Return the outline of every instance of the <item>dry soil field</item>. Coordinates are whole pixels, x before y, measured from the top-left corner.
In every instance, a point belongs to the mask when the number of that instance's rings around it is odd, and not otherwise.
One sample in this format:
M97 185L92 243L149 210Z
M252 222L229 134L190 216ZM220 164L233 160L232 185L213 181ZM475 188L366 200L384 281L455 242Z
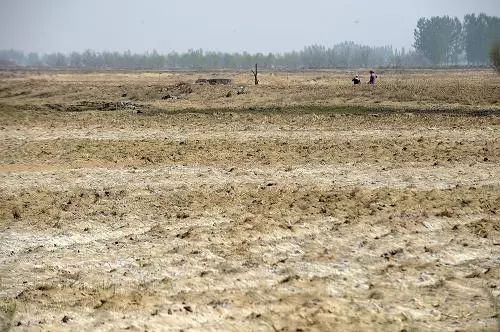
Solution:
M350 86L350 72L263 73L260 86L252 86L250 73L93 73L0 71L0 331L114 330L157 331L497 331L500 324L500 77L488 71L379 72L379 86ZM222 87L193 83L200 77L230 77L234 83Z

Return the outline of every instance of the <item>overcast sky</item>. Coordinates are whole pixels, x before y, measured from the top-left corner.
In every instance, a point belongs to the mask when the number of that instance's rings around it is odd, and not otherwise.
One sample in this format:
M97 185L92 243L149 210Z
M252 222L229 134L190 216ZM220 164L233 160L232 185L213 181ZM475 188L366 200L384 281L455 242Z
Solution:
M40 52L97 50L142 52L155 49L163 53L199 48L216 51L281 52L301 49L304 45L319 44L328 46L347 40L370 45L392 45L396 47L410 47L413 41L413 31L419 17L447 15L463 18L464 14L484 12L489 15L500 16L500 0L287 0L125 0L0 0L0 49L15 49Z

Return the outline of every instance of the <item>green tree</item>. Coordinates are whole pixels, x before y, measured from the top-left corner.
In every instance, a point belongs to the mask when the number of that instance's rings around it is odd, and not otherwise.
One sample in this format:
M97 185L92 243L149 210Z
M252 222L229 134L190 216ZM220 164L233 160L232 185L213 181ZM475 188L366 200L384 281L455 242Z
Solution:
M69 56L69 66L74 68L78 68L82 66L82 57L79 53L75 52L72 52Z
M45 57L45 63L50 67L57 68L61 68L67 66L67 60L64 54L58 52L58 53L47 54Z
M416 29L414 31L414 46L416 50L424 55L435 65L439 65L452 63L456 63L459 55L463 48L462 25L458 18L452 18L448 16L424 18L418 20Z
M27 57L27 65L30 66L39 66L41 65L41 61L39 57L38 53L32 52L30 52Z
M481 14L477 16L474 14L469 14L464 17L464 42L467 60L469 64L479 65L480 64L486 64L488 61L488 52L491 46L495 41L500 39L500 18L489 16L485 14Z
M490 49L489 55L492 66L495 68L498 73L500 73L500 40L493 43Z

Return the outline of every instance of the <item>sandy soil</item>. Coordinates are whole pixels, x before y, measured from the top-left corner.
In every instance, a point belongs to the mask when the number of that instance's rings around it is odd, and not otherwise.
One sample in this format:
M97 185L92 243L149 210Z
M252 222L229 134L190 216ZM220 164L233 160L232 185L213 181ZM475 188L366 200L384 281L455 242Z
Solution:
M500 325L500 114L391 112L360 114L340 114L333 112L240 111L164 112L148 109L140 113L133 109L64 111L75 102L59 99L60 110L42 105L55 103L3 96L0 103L0 329L39 331L70 330L273 331L404 331L497 331ZM31 81L13 76L2 84L11 92ZM94 98L108 100L103 94Z

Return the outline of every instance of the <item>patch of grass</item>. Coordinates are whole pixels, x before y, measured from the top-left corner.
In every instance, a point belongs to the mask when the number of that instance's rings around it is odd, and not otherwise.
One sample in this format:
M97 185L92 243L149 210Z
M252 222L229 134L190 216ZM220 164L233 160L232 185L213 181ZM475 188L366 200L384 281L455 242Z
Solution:
M145 113L145 115L170 114L174 115L192 113L204 114L225 113L247 113L258 114L267 113L271 114L276 113L286 113L309 114L322 114L326 113L339 114L361 114L374 113L378 114L385 113L393 113L397 111L395 109L380 107L354 106L339 106L305 105L303 106L267 106L240 108L209 108L203 109L191 108L187 108L172 110L165 110L157 109Z
M447 109L435 108L437 109L419 109L417 108L403 109L395 107L380 106L376 107L368 106L352 106L310 105L306 105L300 106L295 105L291 106L262 106L238 108L207 108L203 109L193 108L181 108L172 110L160 109L149 110L142 115L151 116L163 114L167 115L190 114L214 114L218 113L261 114L328 114L351 115L386 115L398 113L405 113L454 116L500 116L500 110L489 109L481 110Z

